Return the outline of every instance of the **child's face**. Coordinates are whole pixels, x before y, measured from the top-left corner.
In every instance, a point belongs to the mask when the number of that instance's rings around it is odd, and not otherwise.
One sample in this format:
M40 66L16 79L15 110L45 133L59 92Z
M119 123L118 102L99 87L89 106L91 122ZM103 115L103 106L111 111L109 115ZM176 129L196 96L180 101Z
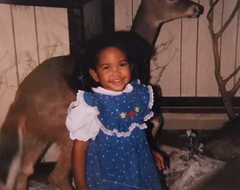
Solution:
M92 69L88 70L93 78L96 82L100 82L101 86L106 89L108 90L115 91L120 91L124 90L125 86L130 82L131 78L131 71L132 69L125 55L120 49L113 47L108 47L100 52L99 55L99 60L98 64L96 68L96 72Z

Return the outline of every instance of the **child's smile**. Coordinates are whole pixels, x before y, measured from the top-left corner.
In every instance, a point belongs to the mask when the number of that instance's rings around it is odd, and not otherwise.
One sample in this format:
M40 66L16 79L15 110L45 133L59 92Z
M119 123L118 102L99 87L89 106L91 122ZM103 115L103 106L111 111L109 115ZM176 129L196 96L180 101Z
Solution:
M96 68L96 72L92 69L90 69L90 73L94 80L100 83L102 87L108 90L115 91L120 91L124 90L125 86L130 82L131 78L131 67L124 53L119 49L115 47L108 47L100 52L99 57L99 62Z

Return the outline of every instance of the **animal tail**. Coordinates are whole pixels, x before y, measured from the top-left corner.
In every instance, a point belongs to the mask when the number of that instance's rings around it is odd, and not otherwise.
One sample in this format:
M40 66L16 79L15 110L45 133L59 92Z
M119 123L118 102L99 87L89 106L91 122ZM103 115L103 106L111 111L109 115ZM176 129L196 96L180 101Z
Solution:
M22 155L22 129L24 129L25 123L25 117L19 116L19 114L14 111L14 105L12 104L8 112L5 120L0 131L0 189L3 190L13 190L16 183L16 179L20 168L21 167Z

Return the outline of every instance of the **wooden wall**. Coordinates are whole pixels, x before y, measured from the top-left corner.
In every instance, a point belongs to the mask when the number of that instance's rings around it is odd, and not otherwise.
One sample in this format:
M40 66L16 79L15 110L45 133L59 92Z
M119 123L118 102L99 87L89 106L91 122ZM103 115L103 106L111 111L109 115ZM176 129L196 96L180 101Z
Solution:
M0 78L0 124L3 120L10 104L13 100L14 96L19 84L30 71L43 61L53 56L69 54L69 37L68 33L67 10L63 8L54 8L23 6L17 6L0 4Z
M164 24L159 36L156 44L157 50L157 56L152 60L151 69L151 82L154 84L158 84L162 87L163 96L190 97L215 97L219 96L218 88L214 76L214 66L211 40L208 28L208 23L206 17L206 15L209 9L209 0L195 0L204 6L205 10L204 14L198 19L180 19ZM221 62L221 73L223 77L227 77L240 63L240 28L239 11L223 35L220 42ZM141 0L116 0L115 13L115 26L116 30L127 30L131 28L131 24L139 4ZM215 10L214 17L214 27L217 31L230 15L236 3L236 0L220 0ZM228 83L228 88L231 88L238 78L236 78ZM236 96L240 96L240 92L239 90Z
M63 8L54 8L23 6L17 6L0 4L0 108L0 124L2 123L10 104L13 100L16 91L20 83L29 72L43 61L53 56L69 54L69 40L67 14L67 9ZM208 23L206 19L206 14L209 8L209 0L198 0L205 8L205 13L198 19L180 19L164 24L156 44L157 50L157 55L152 61L151 74L152 76L151 83L161 85L163 96L188 97L215 97L219 96L218 89L214 76L214 69L213 56L211 46L211 40L208 29ZM228 76L240 63L240 14L238 13L222 37L219 48L221 53L221 70L223 77ZM140 0L115 0L115 26L116 30L126 30L130 29L134 16L136 13ZM218 30L230 14L237 0L221 0L215 11L214 28ZM55 160L52 156L57 154L53 153L48 153L44 160ZM236 82L237 77L229 83L229 89ZM240 97L240 90L236 95Z
M0 123L2 122L8 108L14 97L17 88L19 84L30 71L44 60L50 57L60 55L64 55L69 53L69 44L67 14L66 8L54 8L23 6L17 6L0 4L0 71ZM211 40L208 29L208 23L206 17L207 12L209 8L209 0L201 0L199 1L205 8L205 13L198 19L180 19L164 24L156 44L157 50L157 56L152 60L151 69L152 83L161 85L163 96L188 97L215 97L219 96L218 88L214 76L214 70L213 55L211 45ZM223 35L220 42L221 62L221 70L223 77L228 76L240 63L240 46L239 11ZM140 0L115 0L115 30L130 29L134 17L138 8ZM214 25L216 30L220 28L230 14L237 0L221 0L215 10ZM236 82L237 78L228 83L229 89ZM236 95L240 97L240 90Z

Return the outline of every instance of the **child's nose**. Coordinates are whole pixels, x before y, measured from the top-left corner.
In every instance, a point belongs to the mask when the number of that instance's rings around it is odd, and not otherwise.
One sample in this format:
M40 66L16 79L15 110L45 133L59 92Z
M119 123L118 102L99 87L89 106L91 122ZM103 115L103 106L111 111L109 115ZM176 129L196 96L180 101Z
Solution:
M113 75L120 75L120 71L119 68L114 68L113 73Z

